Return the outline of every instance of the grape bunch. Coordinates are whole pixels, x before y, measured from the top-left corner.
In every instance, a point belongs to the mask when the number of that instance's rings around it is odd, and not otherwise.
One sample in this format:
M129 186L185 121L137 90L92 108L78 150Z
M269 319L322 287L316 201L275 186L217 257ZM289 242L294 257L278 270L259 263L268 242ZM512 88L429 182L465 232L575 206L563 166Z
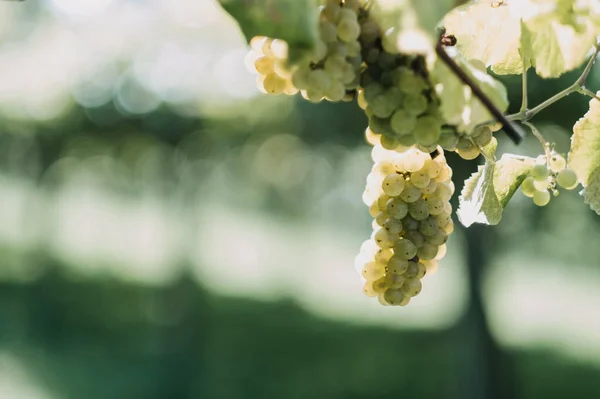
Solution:
M252 65L254 71L258 73L257 80L257 87L265 93L276 95L282 94L295 95L299 90L293 85L288 64L288 46L285 41L262 36L255 36L250 42L251 50L246 61Z
M318 26L319 37L313 51L300 63L292 66L288 61L288 46L283 40L261 37L256 37L251 40L252 51L249 57L254 69L258 73L257 84L262 91L272 94L296 94L299 90L303 97L312 102L319 102L325 99L335 102L352 100L359 83L359 75L362 62L361 53L361 46L358 40L360 33L360 26L358 22L358 15L361 5L359 0L324 0L324 4L320 7Z
M570 190L575 189L578 185L578 179L573 169L569 168L564 157L553 151L547 156L540 156L537 161L536 165L532 167L528 175L521 185L521 189L524 195L532 199L535 205L540 206L546 206L550 201L552 192L553 197L559 195L558 187Z
M406 306L412 298L420 293L422 285L421 280L427 272L432 273L437 267L437 261L445 256L447 236L455 229L451 218L452 208L449 201L454 191L454 187L451 181L452 171L446 162L442 147L437 147L431 155L413 147L401 152L387 150L380 145L374 145L372 155L375 164L367 178L367 185L363 195L363 200L369 207L369 212L374 217L372 237L363 243L360 253L356 259L356 266L360 269L365 280L364 291L367 296L378 297L381 304Z

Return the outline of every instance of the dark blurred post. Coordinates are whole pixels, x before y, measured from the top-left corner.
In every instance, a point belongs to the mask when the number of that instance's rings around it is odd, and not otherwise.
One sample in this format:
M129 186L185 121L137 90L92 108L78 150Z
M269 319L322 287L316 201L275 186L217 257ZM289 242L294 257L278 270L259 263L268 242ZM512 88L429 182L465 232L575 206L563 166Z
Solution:
M459 345L458 352L461 358L457 361L462 366L459 374L462 397L466 399L496 399L515 398L519 397L515 377L514 363L510 358L509 354L501 350L491 334L485 312L482 294L482 285L484 274L494 247L494 238L495 234L492 227L475 224L465 230L467 244L466 251L466 259L468 270L469 304L466 312L458 324L456 330L456 338Z

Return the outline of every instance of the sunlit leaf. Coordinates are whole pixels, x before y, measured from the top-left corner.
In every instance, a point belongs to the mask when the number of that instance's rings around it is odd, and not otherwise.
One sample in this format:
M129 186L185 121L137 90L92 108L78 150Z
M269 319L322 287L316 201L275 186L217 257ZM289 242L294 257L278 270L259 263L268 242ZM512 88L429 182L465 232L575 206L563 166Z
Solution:
M469 133L476 126L493 118L487 109L472 93L471 89L462 83L462 81L438 58L432 72L432 79L436 84L436 89L441 101L441 111L447 123L457 126L458 131ZM508 107L507 91L503 84L488 74L485 66L479 60L468 61L453 49L448 47L447 52L461 68L465 71L496 106L503 113Z
M458 38L458 46L468 59L479 59L499 74L520 74L523 70L523 55L535 67L538 74L543 77L556 77L567 71L577 68L584 62L595 42L600 29L600 3L596 0L521 0L517 1L482 1L454 10L445 17L444 24L448 31Z
M536 160L530 158L506 154L497 162L488 160L485 165L479 166L477 171L466 181L459 200L460 205L457 214L460 222L466 227L476 223L495 225L500 222L503 210L529 172Z

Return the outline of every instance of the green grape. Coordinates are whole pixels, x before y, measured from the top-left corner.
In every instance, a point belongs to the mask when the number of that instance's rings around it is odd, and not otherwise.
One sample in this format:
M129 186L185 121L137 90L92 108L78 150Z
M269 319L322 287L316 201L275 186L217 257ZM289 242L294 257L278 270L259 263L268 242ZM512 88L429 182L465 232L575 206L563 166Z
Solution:
M376 170L378 174L382 175L383 177L387 176L391 174L395 174L396 171L395 166L392 162L386 161L382 161L384 162L379 162L376 166L374 170Z
M381 136L380 141L382 147L388 150L394 150L401 145L402 145L399 139L398 138L387 135L386 136L385 134Z
M433 260L437 254L438 250L438 247L427 242L422 247L418 248L417 255L419 259L428 260Z
M388 273L397 274L399 275L404 273L407 269L409 264L408 260L404 259L397 255L393 255L389 260L386 265Z
M414 150L407 153L403 161L403 165L406 170L407 171L412 173L421 170L424 166L425 162L429 156L417 150Z
M339 57L346 58L348 54L347 53L348 50L346 44L338 41L330 43L327 46L327 56L337 56Z
M394 242L395 238L393 235L383 228L374 233L374 237L375 241L379 247L384 248L390 248L394 246Z
M406 217L402 219L404 230L409 231L414 231L418 229L419 227L419 222L410 216L406 216Z
M413 115L419 115L423 113L427 110L428 106L428 102L427 98L423 95L419 93L412 93L405 96L402 104L405 110L409 113Z
M320 11L320 15L324 20L333 21L337 21L340 15L341 8L339 7L339 3L337 4L332 3L328 2L327 4L322 7Z
M493 137L492 131L487 127L483 127L479 129L478 128L477 134L473 133L473 141L477 147L483 147L489 144L491 141Z
M381 264L385 266L391 258L392 258L393 254L392 250L387 248L379 248L375 254L374 259L376 263ZM374 242L376 248L378 248Z
M382 183L382 188L385 194L391 196L397 196L401 194L405 187L405 181L403 176L397 173L393 173L385 177Z
M379 25L370 19L366 19L361 25L360 41L365 45L370 44L375 42L379 36Z
M553 172L559 172L564 169L565 169L566 165L566 161L564 157L559 154L555 153L553 153L550 158L548 162L549 169Z
M550 199L550 194L548 190L540 191L536 190L532 197L533 199L534 204L541 207L546 205L549 203Z
M343 77L346 66L348 65L344 57L338 56L330 56L325 60L324 67L325 72L332 77L339 79Z
M361 52L361 46L359 41L352 41L346 44L347 51L347 55L350 57L356 57L360 56Z
M452 196L452 190L448 183L443 182L439 182L438 181L436 190L434 194L436 197L441 199L446 202L447 201L449 201Z
M326 43L331 43L337 41L337 28L335 24L329 21L321 21L319 25L319 36L322 41Z
M447 240L448 236L443 230L438 230L435 235L427 237L427 241L428 243L435 246L440 246L444 244Z
M395 72L395 78L396 84L404 93L408 94L415 93L419 93L422 89L426 87L422 79L418 76L410 69L403 67L399 67Z
M409 213L411 217L418 221L425 220L429 215L429 209L427 201L423 200L424 199L420 199L415 202L408 204L409 209Z
M408 263L408 267L404 274L405 280L406 281L410 279L415 279L419 272L418 262L411 261L409 262Z
M426 240L424 235L418 231L416 230L409 230L404 233L404 238L408 239L418 248L422 246L425 242Z
M395 236L399 235L402 232L403 228L401 220L395 219L391 218L393 219L389 219L385 222L383 227L389 232Z
M291 79L294 86L301 90L307 89L310 85L308 77L309 77L310 70L309 70L302 68L297 68L293 73Z
M376 99L369 103L369 105L372 108L374 115L380 118L387 118L391 116L394 110L394 106L388 100L387 96L384 93L374 98Z
M330 86L325 92L325 97L330 101L334 102L338 102L342 100L346 93L345 87L344 86L341 82L337 81L333 80L335 81L332 81Z
M432 198L428 198L427 201L429 212L433 216L441 214L444 212L445 202L444 200L438 197L434 197Z
M302 96L307 100L313 103L317 103L323 100L324 96L324 92L320 89L314 88L310 88L301 91Z
M387 289L387 284L385 280L385 277L381 277L380 279L376 280L372 283L372 288L374 292L378 293L382 293L386 291Z
M404 135L397 137L397 139L398 143L404 147L408 147L407 148L412 146L415 144L415 140L413 136L411 135Z
M411 173L410 178L411 183L416 187L420 188L421 189L426 188L429 184L431 180L426 170L424 168L416 172Z
M394 110L399 107L403 100L404 96L404 94L396 87L391 87L385 91L384 95L386 99L391 106Z
M342 19L338 22L337 29L337 37L344 42L350 42L354 41L358 39L360 34L360 26L356 20L356 14L354 14L354 19ZM340 18L344 18L343 14Z
M388 215L393 218L397 219L401 219L405 218L408 213L408 204L399 198L391 198L387 203L385 208Z
M416 296L421 292L422 286L420 279L416 278L412 278L414 279L408 279L406 280L401 288L402 293L405 295L412 297Z
M378 209L383 210L387 210L387 204L389 200L391 197L387 195L384 194L379 197L377 201Z
M320 69L316 69L309 72L308 78L309 88L312 89L320 90L324 92L329 87L331 83L331 79L326 72Z
M467 149L456 149L456 153L462 158L466 160L472 160L478 157L480 153L480 152L479 148L474 145L473 146Z
M375 262L371 262L364 266L362 273L363 277L367 280L376 280L384 276L385 274L385 269L382 265L378 264Z
M345 7L340 10L340 14L338 20L338 21L347 20L354 21L358 18L356 12L351 9Z
M459 140L458 136L452 133L442 133L439 138L438 140L438 144L443 148L450 151L455 151L457 147Z
M416 279L421 279L426 275L427 271L425 264L420 261L417 263L418 269L416 277Z
M410 203L414 202L421 198L421 190L417 187L415 187L410 181L406 181L408 182L405 182L405 187L399 197L405 202Z
M556 179L557 183L562 187L568 190L572 190L578 186L578 179L576 174L573 169L568 168L564 168L558 172Z
M393 248L395 255L402 259L409 260L415 256L417 252L417 247L409 240L404 238L399 240L394 244Z
M375 217L375 220L378 225L383 227L387 219L387 214L383 212L379 211Z
M396 134L401 135L405 135L409 134L414 130L417 120L415 116L410 114L404 110L400 109L395 112L392 116L390 122L391 128Z
M433 179L431 179L429 185L426 187L421 189L422 194L427 195L425 196L430 196L434 194L436 190L437 186L437 182Z
M263 84L264 89L269 93L275 95L282 94L286 86L286 81L274 73L271 73L267 75L266 74Z
M376 284L372 281L367 280L363 286L363 291L366 296L371 297L376 297L378 296L378 292L374 289L374 284Z
M404 276L396 274L388 273L385 276L385 278L386 284L389 289L395 289L400 288L403 284L405 280Z
M369 120L369 128L374 132L380 134L388 134L392 132L390 124L390 120L387 118L380 118L374 115L375 116L370 117Z
M435 218L431 216L426 219L420 222L419 227L419 232L421 232L424 236L429 237L434 236L437 232L439 230L438 225Z
M262 75L266 75L272 73L273 71L274 63L274 59L271 57L264 56L260 56L254 60L254 66L257 72Z
M379 209L376 201L369 206L369 213L372 217L376 217L377 213L378 215Z
M441 213L443 214L435 215L434 218L436 223L439 228L443 228L445 227L452 221L451 216L449 213Z
M428 174L430 178L434 179L435 178L440 174L441 168L440 164L432 159L429 159L425 161L425 163L424 168Z
M384 293L384 297L385 301L391 305L398 306L399 306L403 303L404 299L404 295L401 289L389 289Z
M384 290L384 292L378 294L377 298L378 298L379 303L383 306L390 306L390 305L385 299L384 295L387 290L387 284L386 286L386 290Z
M535 186L534 185L535 180L530 176L528 176L523 182L521 186L521 189L523 193L526 197L532 198L536 190Z
M533 184L536 190L543 191L548 189L550 185L550 182L547 177L546 179L542 180L534 180Z
M530 171L530 175L534 180L539 181L546 181L549 175L549 172L547 167L543 164L535 164Z

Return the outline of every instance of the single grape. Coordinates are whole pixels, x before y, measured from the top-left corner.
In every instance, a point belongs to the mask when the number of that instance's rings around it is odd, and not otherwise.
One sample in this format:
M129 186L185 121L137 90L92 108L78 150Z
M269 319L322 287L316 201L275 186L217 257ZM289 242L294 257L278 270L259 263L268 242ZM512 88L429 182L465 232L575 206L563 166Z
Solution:
M381 229L376 232L374 236L374 238L378 246L382 248L390 248L394 246L395 238L392 234L382 227Z
M360 34L360 26L356 19L356 14L354 14L354 19L346 18L342 15L340 21L337 26L337 37L344 42L351 42L357 40Z
M545 206L549 203L550 199L550 194L548 190L540 191L536 190L532 197L533 199L534 204L540 207Z
M389 260L386 267L388 272L394 274L402 274L407 270L409 262L405 259L403 259L399 256L397 255L393 255Z
M408 203L411 203L416 201L421 198L421 190L417 187L415 187L410 181L406 181L405 184L404 190L402 192L399 197L404 201Z
M378 226L379 224L382 228L387 220L387 214L383 212L379 211L381 212L378 212L374 219Z
M378 296L378 292L374 289L374 284L376 284L372 281L367 280L363 286L363 291L366 296L370 297L374 297Z
M405 231L410 231L417 230L419 227L419 222L414 219L409 215L402 219L403 225Z
M416 172L411 173L410 178L411 183L416 187L420 188L421 189L426 188L429 184L431 179L430 179L429 175L425 169L425 168L422 169Z
M390 124L391 128L396 134L401 135L405 135L409 134L414 130L417 120L415 116L408 113L405 110L402 109L395 111L390 120Z
M553 153L550 158L548 162L549 169L553 172L559 172L564 169L565 169L566 165L566 161L564 157L559 154L555 153Z
M441 168L440 164L432 159L428 159L425 163L424 168L427 172L430 178L434 179L435 178L440 174Z
M388 215L393 218L397 219L401 219L405 218L408 213L408 206L406 202L399 198L391 198L387 203L385 208Z
M402 232L403 228L401 220L391 218L393 219L389 219L385 222L383 227L389 232L393 235L396 236L400 234Z
M572 190L578 186L578 181L577 176L574 170L569 168L566 168L559 171L556 178L557 183L562 187L568 190Z
M523 193L526 197L532 198L536 190L536 188L534 185L535 180L530 176L528 176L523 182L521 186L521 189Z
M362 273L363 277L367 280L376 280L384 276L385 274L385 268L381 265L375 262L371 262L364 266Z
M411 261L409 262L408 263L408 267L404 274L405 279L415 279L419 272L418 262Z
M420 199L412 203L409 203L408 208L409 206L409 213L411 217L418 221L425 220L429 215L429 207L427 201L423 200L424 199Z
M419 226L419 230L423 235L428 237L433 236L437 233L438 229L438 225L435 218L430 216L426 219L420 222Z
M543 164L535 164L530 171L530 175L534 180L539 181L547 181L548 175L549 177L549 172L547 166Z
M400 288L403 284L405 280L404 276L398 274L388 273L385 276L385 278L386 284L389 289L395 289Z
M444 212L445 201L442 199L438 197L434 197L432 198L428 198L427 201L429 209L429 213L434 216L440 214Z
M418 248L417 255L419 259L428 260L433 260L437 254L438 250L438 247L429 243L425 243L422 247Z
M416 296L421 292L422 286L421 280L415 277L411 279L406 280L401 288L402 293L405 295L412 297Z
M393 247L394 253L402 259L409 260L415 256L417 252L417 248L410 240L406 239L400 239L395 243Z
M384 297L385 301L391 305L399 306L403 303L404 299L404 295L401 289L389 289L384 293Z
M405 238L409 240L418 248L422 246L425 242L426 240L424 235L418 231L416 230L407 230L404 234L404 238Z
M410 93L404 97L402 104L404 109L409 113L416 116L422 114L427 110L428 104L427 98L423 95L419 93Z

